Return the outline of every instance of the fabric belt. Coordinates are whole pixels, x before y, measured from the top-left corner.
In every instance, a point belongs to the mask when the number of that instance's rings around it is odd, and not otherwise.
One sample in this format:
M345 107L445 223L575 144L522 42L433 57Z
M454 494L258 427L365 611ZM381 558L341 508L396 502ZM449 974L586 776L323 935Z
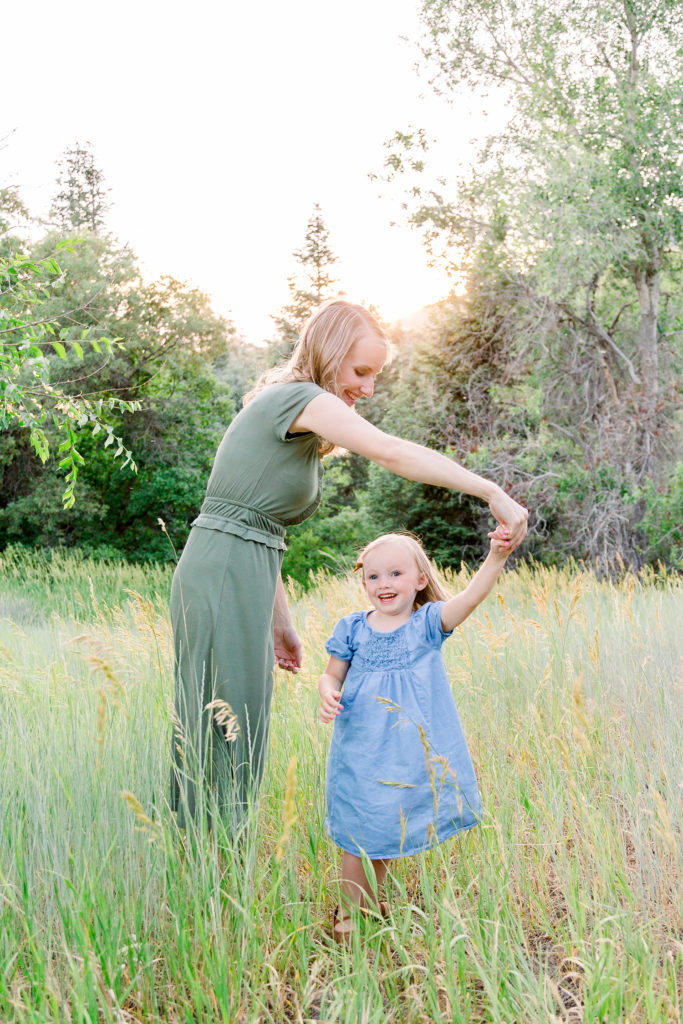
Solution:
M280 550L286 550L285 538L285 527L281 521L254 507L239 501L214 498L206 498L202 505L199 516L193 521L192 526L228 533Z

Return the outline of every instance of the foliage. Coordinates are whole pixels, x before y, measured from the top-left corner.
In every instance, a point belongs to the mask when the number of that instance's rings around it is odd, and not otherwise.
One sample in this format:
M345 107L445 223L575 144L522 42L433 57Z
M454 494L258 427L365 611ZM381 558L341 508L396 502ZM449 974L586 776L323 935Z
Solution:
M116 413L131 413L140 406L136 400L109 395L87 395L70 387L70 381L55 371L56 359L66 363L84 359L85 350L111 354L113 350L109 337L94 336L86 326L77 331L59 325L56 317L45 309L65 276L56 256L65 257L75 251L76 243L70 239L56 242L53 254L32 257L23 254L14 240L8 239L0 256L0 393L2 397L0 424L3 430L16 429L27 431L30 446L44 464L55 449L59 458L59 468L66 473L66 487L62 495L64 508L74 505L76 479L84 460L79 445L79 434L86 426L93 436L102 435L104 450L112 446L113 458L124 456L121 466L136 468L130 452L110 421ZM78 310L62 306L62 319L71 319Z
M665 565L683 568L683 462L678 462L666 486L657 490L651 481L647 481L640 492L635 495L635 500L641 500L645 506L641 525L647 541L648 560L657 560Z
M140 558L172 558L173 550L157 521L164 520L177 548L181 547L203 496L214 451L234 411L233 399L213 368L219 361L229 375L231 326L213 313L205 295L170 278L143 284L133 256L106 235L83 229L78 245L72 245L53 232L41 239L25 262L26 274L12 277L14 288L3 297L15 330L41 332L30 349L25 341L15 347L24 360L17 379L22 387L29 369L44 385L41 393L34 383L26 392L33 401L33 421L13 407L0 443L0 545L12 542L45 546L78 544L92 551L119 551ZM61 448L62 466L70 471L67 513L54 504L58 486L55 466L42 467L31 455L31 444L42 457L51 448ZM123 474L102 453L128 454L120 440L123 435L136 455L138 476ZM78 518L69 510L73 500L74 469L80 470ZM69 206L78 220L78 202ZM53 252L59 252L60 266L54 261Z
M387 159L388 176L406 172L419 179L411 191L411 223L423 230L431 252L468 271L472 295L466 317L473 317L487 349L498 343L497 365L474 369L468 384L470 412L487 391L497 415L483 417L496 428L491 446L502 460L504 438L509 438L511 452L523 461L549 443L550 458L538 460L529 483L544 481L540 495L526 489L527 502L551 500L547 485L556 473L569 484L577 466L592 483L591 500L561 511L570 537L588 510L590 526L582 532L575 551L606 563L617 555L636 565L643 561L642 503L631 499L648 480L663 488L670 471L670 451L675 447L676 349L680 352L680 249L683 238L683 164L680 159L680 116L683 109L683 22L680 4L638 5L630 0L549 4L543 0L424 0L421 11L426 31L422 52L424 66L437 90L456 98L466 89L489 92L507 108L507 122L484 141L476 166L452 186L424 187L426 137L419 131L397 133ZM453 331L464 354L470 351L465 321ZM522 395L529 395L538 430L533 434ZM510 423L516 403L520 422Z
M84 372L95 380L97 389L129 396L144 395L141 411L127 422L123 413L116 425L136 452L137 477L126 478L100 457L89 435L78 443L86 464L81 472L83 488L78 519L58 513L50 500L55 488L50 473L38 472L38 466L16 458L26 451L20 436L14 436L15 458L1 460L5 506L0 512L0 535L7 541L36 544L75 543L95 551L104 545L138 557L172 558L172 547L159 529L158 520L163 519L177 548L181 548L203 496L215 449L234 412L233 400L214 374L213 362L227 354L230 327L212 313L205 296L169 278L144 286L133 264L118 268L119 280L108 280L110 251L95 237L80 252L79 282L98 280L102 285L97 310L86 313L120 340L107 358L87 359Z
M315 516L287 530L287 546L282 567L283 578L290 577L305 587L311 584L319 570L324 569L338 573L347 571L354 566L359 548L378 531L373 507L360 488L365 482L367 474L363 461L347 454L325 460L323 499Z

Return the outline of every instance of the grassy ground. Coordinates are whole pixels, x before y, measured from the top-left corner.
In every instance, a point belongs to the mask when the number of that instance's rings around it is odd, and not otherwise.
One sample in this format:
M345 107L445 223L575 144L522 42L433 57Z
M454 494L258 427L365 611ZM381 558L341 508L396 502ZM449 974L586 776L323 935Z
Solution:
M316 722L315 678L324 661L323 642L339 616L364 605L356 579L327 581L293 602L307 649L303 674L276 679L270 763L259 815L237 851L218 833L181 843L165 803L169 768L171 649L167 614L168 572L61 558L52 562L10 553L0 557L0 773L0 1021L42 1022L224 1021L233 1024L316 1020L371 1024L390 1022L673 1022L681 1020L683 941L681 922L681 587L665 574L603 583L586 573L522 568L502 578L495 594L444 646L447 666L479 775L486 812L481 827L420 857L398 862L389 883L390 919L365 922L348 950L333 944L328 921L337 897L337 854L323 832L324 765L330 730Z

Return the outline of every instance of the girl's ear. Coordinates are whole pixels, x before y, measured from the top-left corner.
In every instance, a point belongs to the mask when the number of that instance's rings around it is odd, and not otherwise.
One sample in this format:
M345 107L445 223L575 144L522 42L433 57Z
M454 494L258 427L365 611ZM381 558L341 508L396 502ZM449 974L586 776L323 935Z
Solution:
M428 580L426 573L421 573L418 577L418 592L422 591L427 586Z

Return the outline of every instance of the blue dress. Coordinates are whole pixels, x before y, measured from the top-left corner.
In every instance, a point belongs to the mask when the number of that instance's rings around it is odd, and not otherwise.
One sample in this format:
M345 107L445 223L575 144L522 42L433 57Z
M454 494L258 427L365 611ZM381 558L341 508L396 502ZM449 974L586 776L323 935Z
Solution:
M414 611L408 621L391 632L377 632L368 623L368 612L354 612L339 621L325 647L331 657L351 662L342 691L342 710L335 720L327 766L325 831L340 848L356 855L362 850L372 859L386 859L414 854L478 823L482 812L476 777L442 659L440 646L450 634L441 630L441 601L426 604Z

